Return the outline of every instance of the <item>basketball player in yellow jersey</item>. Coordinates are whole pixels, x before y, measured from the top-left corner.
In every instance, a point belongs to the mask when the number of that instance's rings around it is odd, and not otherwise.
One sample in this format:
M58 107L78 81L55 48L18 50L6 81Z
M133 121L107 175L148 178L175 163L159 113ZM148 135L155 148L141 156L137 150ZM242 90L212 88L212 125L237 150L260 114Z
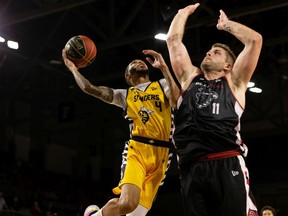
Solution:
M164 78L157 81L151 82L149 78L149 73L147 64L143 61L138 59L132 61L127 67L125 73L125 78L127 82L131 87L127 89L114 89L104 86L94 86L85 78L80 73L74 64L67 59L64 49L62 54L65 64L72 73L78 85L84 92L97 98L107 103L115 105L125 110L126 115L125 118L130 122L130 140L126 142L122 156L121 174L121 178L118 186L113 189L114 194L119 195L119 198L114 198L110 200L100 209L95 205L95 211L91 211L86 215L91 216L118 216L122 215L133 216L145 216L151 208L159 187L162 184L171 159L170 151L173 127L173 114L169 102L174 106L173 101L177 101L169 95L172 87L177 93L178 88L161 54L151 50L143 50L143 54L152 56L154 60L147 56L146 59L152 66L161 70Z

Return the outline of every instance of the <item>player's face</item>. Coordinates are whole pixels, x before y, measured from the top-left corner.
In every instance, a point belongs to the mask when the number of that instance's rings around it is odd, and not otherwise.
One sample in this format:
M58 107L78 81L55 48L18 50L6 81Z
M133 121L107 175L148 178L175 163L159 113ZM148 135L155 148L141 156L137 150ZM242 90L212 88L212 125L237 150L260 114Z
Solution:
M144 61L136 59L137 60L134 60L127 66L125 76L126 81L129 85L134 86L135 81L141 77L145 76L149 74L148 70L148 66L147 65Z
M148 67L144 61L140 60L133 60L128 66L128 70L132 76L133 75L135 74L133 73L147 73L148 69Z
M226 59L227 55L225 50L223 48L219 47L213 47L215 48L211 48L206 54L200 65L202 70L207 72L211 71L218 72L216 71L220 72L222 71L226 63Z

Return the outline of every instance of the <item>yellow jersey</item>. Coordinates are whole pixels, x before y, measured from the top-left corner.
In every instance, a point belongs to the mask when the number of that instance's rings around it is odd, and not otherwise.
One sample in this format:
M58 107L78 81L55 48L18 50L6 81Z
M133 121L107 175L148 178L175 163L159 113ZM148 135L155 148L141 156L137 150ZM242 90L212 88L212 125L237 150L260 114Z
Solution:
M144 91L142 91L134 87L130 87L127 92L126 103L127 103L127 107L125 111L125 118L130 121L130 129L131 137L138 136L158 140L171 142L173 129L172 125L173 113L162 87L158 81L154 81L147 85Z

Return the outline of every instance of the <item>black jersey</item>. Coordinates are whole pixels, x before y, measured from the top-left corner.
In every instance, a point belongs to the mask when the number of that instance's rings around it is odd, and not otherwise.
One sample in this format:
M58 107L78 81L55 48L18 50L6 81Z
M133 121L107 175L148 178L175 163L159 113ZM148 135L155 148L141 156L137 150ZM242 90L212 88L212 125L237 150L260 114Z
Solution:
M180 104L175 115L175 129L173 138L179 155L179 163L181 164L191 160L197 160L197 158L208 154L232 150L238 150L242 142L239 132L240 130L240 118L243 112L243 109L234 96L225 77L213 80L206 80L204 75L198 75L193 80L188 88L179 99Z

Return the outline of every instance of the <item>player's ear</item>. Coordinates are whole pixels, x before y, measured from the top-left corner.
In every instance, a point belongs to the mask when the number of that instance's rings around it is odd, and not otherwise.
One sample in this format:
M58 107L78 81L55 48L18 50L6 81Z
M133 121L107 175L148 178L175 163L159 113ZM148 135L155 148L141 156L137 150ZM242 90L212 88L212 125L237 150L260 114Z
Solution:
M225 63L224 67L222 68L226 71L231 71L233 66L229 63Z
M129 86L133 86L132 85L130 82L131 75L130 72L125 72L124 76L126 81Z
M128 72L127 71L124 75L124 76L126 80L129 79L130 73Z

